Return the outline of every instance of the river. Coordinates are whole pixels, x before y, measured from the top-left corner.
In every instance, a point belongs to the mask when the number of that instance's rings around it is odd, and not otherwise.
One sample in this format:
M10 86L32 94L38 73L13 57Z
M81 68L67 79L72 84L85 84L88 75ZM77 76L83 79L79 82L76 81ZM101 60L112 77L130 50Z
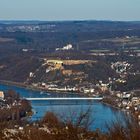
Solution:
M109 125L112 121L116 121L116 119L118 119L122 120L124 115L124 113L109 106L105 105L100 102L94 100L92 101L31 101L31 104L33 109L35 113L34 114L31 118L32 121L40 119L44 116L47 111L49 111L53 112L59 116L64 119L68 118L73 117L73 121L81 112L84 112L88 110L90 107L90 120L92 120L90 127L91 130L95 130L99 128L102 131L107 131L106 124L108 123ZM29 98L52 97L78 97L78 95L72 94L65 95L67 94L48 93L37 91L30 90L23 88L14 86L4 85L1 84L0 86L0 90L4 91L11 90L9 89L14 90L18 93L19 93L21 97Z

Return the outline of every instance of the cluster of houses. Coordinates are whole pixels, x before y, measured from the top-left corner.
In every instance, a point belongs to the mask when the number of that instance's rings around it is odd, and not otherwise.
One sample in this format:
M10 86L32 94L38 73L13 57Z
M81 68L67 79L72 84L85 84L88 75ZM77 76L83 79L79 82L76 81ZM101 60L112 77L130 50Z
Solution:
M120 73L124 73L127 72L127 71L130 66L130 64L125 61L120 62L122 61L118 61L116 62L111 64L111 68L116 70L116 72L120 74Z
M93 85L95 84L89 83L85 84L83 83L82 85L82 83L78 85L73 86L71 85L59 85L52 83L48 84L50 83L38 82L40 83L32 83L32 86L38 88L36 87L40 87L42 89L49 91L63 92L68 93L66 92L71 92L83 94L86 96L90 96L101 95L99 94L103 93L108 90L108 84L102 84L104 83Z
M122 92L116 94L116 95L120 100L119 99L120 102L118 104L119 107L122 107L129 110L130 108L131 110L133 106L135 111L140 110L140 97L134 94L134 92L126 92L120 93Z
M116 99L116 106L124 110L130 111L131 112L137 115L140 122L140 94L136 93L134 91L132 92L114 92L114 94L117 98ZM138 91L139 93L140 93L140 91Z

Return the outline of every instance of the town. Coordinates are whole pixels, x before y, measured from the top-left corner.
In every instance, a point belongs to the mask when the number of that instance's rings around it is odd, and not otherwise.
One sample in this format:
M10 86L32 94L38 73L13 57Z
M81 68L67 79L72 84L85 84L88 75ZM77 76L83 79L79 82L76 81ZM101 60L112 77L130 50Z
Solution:
M108 134L99 132L94 129L90 130L82 127L86 127L89 119L89 112L83 111L77 119L77 124L73 123L70 120L62 119L65 115L61 115L61 119L53 112L48 112L54 107L58 108L59 112L63 111L61 107L66 108L65 113L68 112L66 107L71 107L78 109L71 114L79 113L79 105L86 107L91 105L93 110L95 109L95 112L91 116L97 115L98 124L103 123L104 118L110 121L114 118L113 113L115 109L116 114L123 113L128 117L133 118L130 123L126 122L129 126L127 128L139 128L140 124L140 43L139 22L119 22L97 21L85 21L43 22L39 21L11 22L1 21L0 36L0 114L0 126L3 130L0 134L0 138L7 139L13 138L26 139L26 135L30 139L36 140L39 137L34 137L34 133L40 136L46 136L55 139L59 134L63 134L61 138L65 135L69 136L73 134L76 138L89 140L87 136L91 135L93 138L97 137L101 139L104 137L108 140ZM97 99L101 100L91 102L91 100L83 101L59 101L51 101L49 104L46 99L51 98L49 99L69 98ZM114 121L115 127L108 130L112 135L112 130L118 133L119 128L123 128L122 123L129 120L121 120L118 126ZM71 115L73 120L76 120L76 115ZM104 131L106 132L108 127L104 126ZM100 130L102 129L99 124ZM6 89L12 89L10 91Z
M57 79L57 81L55 81L49 82L51 81L45 82L42 78L42 82L32 83L31 84L30 81L34 81L33 79L37 76L38 72L38 71L34 73L30 72L28 81L25 82L30 82L32 88L39 88L45 91L53 92L68 93L82 94L83 96L92 97L104 97L103 102L111 105L112 106L130 113L133 113L140 121L140 93L139 95L140 90L125 90L122 86L126 85L127 81L127 76L128 74L135 75L139 73L133 72L134 73L130 72L129 71L132 66L128 63L124 61L123 62L117 61L119 62L111 63L111 66L110 64L111 69L115 70L117 74L117 77L109 77L108 80L104 81L100 80L96 82L89 82L87 79L88 75L86 74L82 71L76 71L72 69L70 69L66 70L65 67L69 66L84 65L88 64L89 65L96 63L95 61L83 60L47 60L45 59L43 64L41 65L46 68L45 73L46 75L50 72L55 71L61 71L64 79ZM73 82L77 83L73 85ZM117 88L115 87L118 86Z

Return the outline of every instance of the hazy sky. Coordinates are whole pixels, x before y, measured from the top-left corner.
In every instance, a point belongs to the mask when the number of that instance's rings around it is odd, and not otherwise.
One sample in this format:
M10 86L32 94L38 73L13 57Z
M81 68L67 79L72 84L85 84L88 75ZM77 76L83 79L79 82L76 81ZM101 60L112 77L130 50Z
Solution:
M140 0L0 0L0 19L3 20L9 20L13 19L16 20L20 19L41 20L84 20L88 19L99 20L135 20L140 21Z

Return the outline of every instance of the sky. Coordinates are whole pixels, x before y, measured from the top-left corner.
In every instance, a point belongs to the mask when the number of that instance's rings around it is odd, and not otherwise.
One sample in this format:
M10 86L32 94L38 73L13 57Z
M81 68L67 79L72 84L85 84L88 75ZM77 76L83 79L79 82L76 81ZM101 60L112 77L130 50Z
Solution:
M0 0L0 20L44 20L48 21L57 20L107 20L128 21L140 21L140 0Z

